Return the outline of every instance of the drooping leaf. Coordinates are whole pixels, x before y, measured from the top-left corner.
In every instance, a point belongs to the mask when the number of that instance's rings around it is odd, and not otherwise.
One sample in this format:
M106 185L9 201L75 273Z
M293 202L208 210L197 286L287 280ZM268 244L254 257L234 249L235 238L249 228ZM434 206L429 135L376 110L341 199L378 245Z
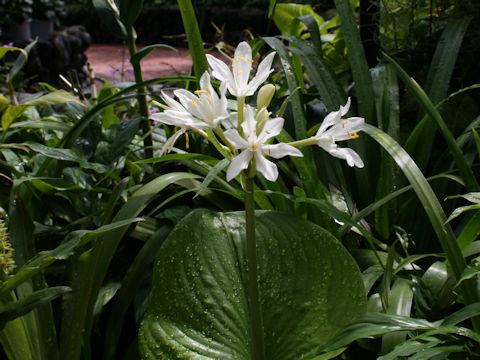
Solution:
M179 359L183 358L214 359L251 359L248 306L246 295L247 284L245 230L245 213L216 213L204 210L193 212L184 218L171 233L162 247L156 261L151 305L143 321L140 334L140 345L144 359ZM313 356L317 347L323 344L335 334L340 328L365 311L366 302L362 280L355 262L337 240L320 227L301 219L282 213L268 212L257 212L256 219L257 254L259 265L259 288L263 319L264 337L266 358L279 360Z
M23 105L35 106L48 105L52 105L61 104L69 102L74 102L79 104L85 107L85 104L79 100L76 96L64 90L57 90L52 92L51 92L36 98L30 100L26 99L22 104Z
M130 61L133 64L137 64L141 62L139 61L149 54L154 50L158 48L164 48L169 49L176 52L179 55L179 51L175 48L171 46L163 44L154 44L152 45L146 46L139 50L134 54L131 56Z
M23 315L29 312L33 309L40 305L53 300L58 297L72 290L68 287L64 286L59 286L40 290L33 293L27 297L15 302L11 302L1 307L0 312L0 330L4 327L5 323Z

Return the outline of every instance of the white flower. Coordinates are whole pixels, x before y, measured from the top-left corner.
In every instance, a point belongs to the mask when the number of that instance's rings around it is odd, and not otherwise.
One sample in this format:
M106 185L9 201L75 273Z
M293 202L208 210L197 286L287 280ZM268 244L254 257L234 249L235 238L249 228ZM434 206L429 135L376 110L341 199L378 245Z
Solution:
M227 101L225 95L226 89L224 84L220 85L220 98L211 86L209 73L205 71L200 80L200 90L195 91L195 94L183 89L179 89L174 91L175 96L179 99L179 102L162 92L162 99L166 102L167 106L163 112L152 114L150 118L165 124L177 126L188 129L204 129L215 128L218 124L229 116L227 109Z
M213 71L212 75L222 82L226 82L229 92L236 97L244 97L253 95L257 89L268 77L273 70L271 67L275 53L269 53L259 65L255 75L249 83L249 73L253 70L252 65L254 61L252 58L252 51L250 46L245 42L241 42L236 49L232 60L231 69L222 61L207 53L207 59L209 64Z
M335 142L358 138L358 132L363 131L364 119L360 117L352 117L345 119L341 118L348 112L351 102L349 98L345 106L340 106L340 109L327 115L316 134L314 137L316 144L335 157L346 160L349 166L356 166L361 168L365 165L359 155L353 150L349 148L339 148Z
M276 165L272 162L266 159L265 154L277 159L288 155L300 157L304 155L296 148L284 143L280 143L272 145L267 143L267 140L279 134L283 128L284 118L276 118L266 121L261 132L257 136L257 123L252 108L247 106L245 113L245 121L241 124L244 134L243 138L236 129L230 129L225 132L225 136L232 145L237 149L243 149L245 150L232 160L227 172L227 181L229 181L238 175L242 170L247 169L253 158L255 161L256 170L263 174L265 178L271 181L275 181L278 176L278 170Z
M180 129L166 141L161 153L173 146L178 137L188 129L200 130L216 128L220 122L228 118L226 91L226 85L221 83L219 97L210 84L210 75L205 71L200 80L200 89L192 93L183 89L179 89L174 91L175 96L179 99L179 102L162 92L162 98L167 105L163 112L151 114L150 119L161 122L165 124L180 127Z

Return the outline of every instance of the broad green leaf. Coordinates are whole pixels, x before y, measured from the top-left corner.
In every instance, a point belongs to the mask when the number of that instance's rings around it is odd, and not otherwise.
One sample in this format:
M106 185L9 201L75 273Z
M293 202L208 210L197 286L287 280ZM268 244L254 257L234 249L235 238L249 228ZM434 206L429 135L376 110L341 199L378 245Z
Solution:
M197 210L185 217L171 233L163 245L156 260L153 284L153 295L149 310L142 323L140 334L140 346L144 359L252 359L247 294L245 227L245 213L216 213L205 210ZM327 232L314 224L287 214L261 211L256 214L256 228L260 302L262 307L265 351L266 358L275 360L307 358L314 357L317 347L322 345L344 326L366 310L366 302L362 280L357 265L339 242Z
M283 35L290 35L299 36L304 29L304 25L296 18L306 15L311 15L315 19L317 23L317 27L324 22L324 19L316 13L310 5L297 4L289 3L280 3L276 5L274 14L273 19L275 24Z
M0 308L0 329L4 328L6 323L29 312L33 309L42 304L49 302L66 293L72 290L68 287L62 286L52 287L37 291L26 297L18 301L11 302Z
M9 105L5 111L2 115L1 122L2 127L4 132L6 132L12 123L13 122L23 114L27 107L28 106L22 105Z
M70 161L79 163L82 167L96 171L100 173L106 172L110 170L109 168L102 164L95 163L91 163L86 161L72 151L68 149L54 148L43 145L39 143L29 141L24 143L18 144L19 145L28 147L32 150L41 154L47 157L65 161Z
M149 54L154 50L158 48L164 48L169 49L176 52L179 55L179 51L175 48L171 46L163 44L154 44L152 45L146 46L139 50L134 54L131 56L130 61L133 64L139 64L141 59L142 59Z
M26 99L21 105L35 106L48 105L54 105L61 104L69 102L74 102L79 104L85 107L85 104L79 100L76 96L64 90L58 90L51 92L36 98L30 100Z
M2 59L5 55L7 52L12 51L19 51L23 52L25 57L27 56L26 52L21 48L16 47L12 46L9 47L4 45L5 46L0 47L0 59Z

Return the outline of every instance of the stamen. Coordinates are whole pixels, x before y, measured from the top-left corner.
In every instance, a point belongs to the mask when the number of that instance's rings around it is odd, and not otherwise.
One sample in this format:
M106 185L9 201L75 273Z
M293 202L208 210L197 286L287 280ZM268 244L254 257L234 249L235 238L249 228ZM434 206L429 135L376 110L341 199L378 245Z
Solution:
M199 107L197 103L193 97L192 95L191 100L193 105L198 109Z
M254 69L251 67L249 67L249 70L252 71Z
M237 56L234 58L244 61L248 60L244 57L240 56Z
M203 94L208 92L205 90L197 90L193 92L196 94Z
M238 70L237 74L240 76L243 72L243 70L239 69L241 70Z
M342 121L342 128L344 128L347 123L347 121Z
M189 137L188 132L184 131L186 132L184 132L186 140L186 144L185 146L188 151L189 147Z
M349 135L350 139L354 139L359 138L359 136L357 132L351 132L347 131L348 135Z
M247 61L251 62L249 63L254 63L254 60L250 59L247 59Z

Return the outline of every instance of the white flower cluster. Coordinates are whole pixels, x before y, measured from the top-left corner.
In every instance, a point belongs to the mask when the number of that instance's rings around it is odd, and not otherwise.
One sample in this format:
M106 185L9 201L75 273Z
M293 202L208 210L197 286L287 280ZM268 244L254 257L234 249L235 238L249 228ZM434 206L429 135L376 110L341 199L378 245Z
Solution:
M249 169L248 176L253 176L258 170L267 180L274 181L278 178L278 168L267 157L278 159L288 155L302 157L302 153L297 147L312 145L317 145L337 158L345 159L349 166L363 167L363 163L359 155L351 149L338 147L336 141L358 138L358 133L363 129L364 119L359 117L341 119L349 111L350 99L338 111L330 113L324 120L315 136L288 144L284 143L271 144L273 138L281 133L284 122L283 117L271 118L266 108L269 104L274 92L274 86L268 84L261 88L257 97L258 109L245 104L245 97L254 95L260 85L264 83L273 70L271 67L275 53L270 53L258 66L255 76L250 81L250 74L253 68L252 50L246 42L242 42L237 47L230 67L220 60L208 54L207 59L212 71L212 76L221 82L218 94L212 87L209 73L205 71L200 80L200 89L193 93L182 88L173 92L178 101L162 92L162 98L166 104L163 112L152 114L150 119L181 128L166 143L164 149L170 148L181 134L189 130L196 131L214 143L222 154L231 160L227 173L227 181L233 179L243 171ZM238 99L237 120L236 128L231 128L232 117L227 107L226 90ZM219 143L218 138L222 141L223 145Z

